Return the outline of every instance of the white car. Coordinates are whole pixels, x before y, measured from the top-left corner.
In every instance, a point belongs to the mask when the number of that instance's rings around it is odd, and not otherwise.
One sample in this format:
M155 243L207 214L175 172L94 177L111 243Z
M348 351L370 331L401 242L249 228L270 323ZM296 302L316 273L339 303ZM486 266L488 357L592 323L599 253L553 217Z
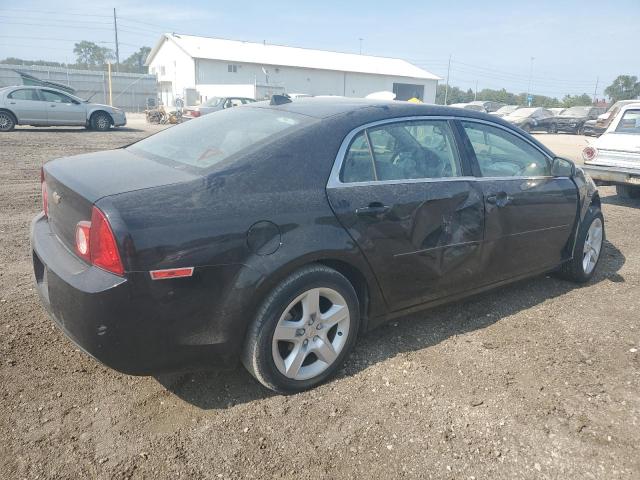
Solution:
M615 185L618 195L629 198L640 198L640 100L639 102L626 105L619 111L603 135L593 141L584 149L582 154L585 161L584 170L600 185Z

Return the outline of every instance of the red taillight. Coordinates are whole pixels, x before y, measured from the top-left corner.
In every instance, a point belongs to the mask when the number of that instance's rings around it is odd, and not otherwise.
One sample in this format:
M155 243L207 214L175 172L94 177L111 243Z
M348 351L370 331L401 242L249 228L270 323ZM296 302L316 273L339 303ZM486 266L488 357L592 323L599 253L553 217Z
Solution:
M198 110L193 110L189 113L191 113L191 116L195 117L199 117L201 114L202 113Z
M107 219L101 210L94 206L92 212L91 222L83 221L79 222L76 227L76 252L84 259L93 265L118 275L122 275L124 270L117 246L114 234Z
M584 159L584 160L589 161L593 160L597 155L597 151L594 147L590 146L588 146L583 149L582 155Z
M48 217L48 194L46 182L43 168L41 168L41 185L42 201L42 205L44 214Z

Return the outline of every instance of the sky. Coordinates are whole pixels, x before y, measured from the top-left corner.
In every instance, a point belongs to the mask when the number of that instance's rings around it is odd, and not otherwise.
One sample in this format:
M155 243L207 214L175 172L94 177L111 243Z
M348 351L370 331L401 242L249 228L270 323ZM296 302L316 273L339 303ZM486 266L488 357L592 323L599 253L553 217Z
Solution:
M502 88L518 93L530 90L535 94L561 97L567 94L595 93L602 98L604 88L620 74L640 75L640 0L582 1L567 0L505 1L412 1L397 2L349 1L234 1L98 0L21 0L0 0L0 60L8 56L74 63L73 43L88 40L114 49L113 8L117 11L121 61L143 45L153 47L163 31L354 53L382 56L402 58L445 79L450 58L449 84L465 89Z

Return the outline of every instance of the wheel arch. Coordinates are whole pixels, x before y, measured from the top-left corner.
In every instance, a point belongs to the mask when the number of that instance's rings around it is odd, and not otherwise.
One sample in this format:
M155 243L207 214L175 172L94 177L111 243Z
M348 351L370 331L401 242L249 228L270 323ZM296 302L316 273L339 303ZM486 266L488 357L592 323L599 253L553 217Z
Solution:
M360 311L360 332L363 333L367 331L371 323L372 312L380 310L380 314L374 314L375 317L387 314L386 305L372 272L365 270L368 265L360 265L351 259L330 255L317 254L301 257L290 261L282 265L267 276L263 277L264 281L255 289L258 298L256 302L257 309L267 296L269 292L290 275L300 269L311 265L318 264L332 269L343 275L352 284L358 299Z
M114 119L112 115L107 111L103 109L96 109L91 112L88 118L88 122L90 125L94 116L100 113L102 113L106 114L109 118L112 126L114 125Z

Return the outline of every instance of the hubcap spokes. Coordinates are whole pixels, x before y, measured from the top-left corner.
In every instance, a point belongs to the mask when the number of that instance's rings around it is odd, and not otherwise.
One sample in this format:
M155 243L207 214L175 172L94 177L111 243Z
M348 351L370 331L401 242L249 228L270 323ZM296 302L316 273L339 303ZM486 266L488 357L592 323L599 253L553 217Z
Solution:
M601 219L596 218L590 226L584 243L583 254L583 269L586 274L590 274L594 269L597 263L601 251L603 239L603 231Z
M274 331L272 343L272 352L275 365L282 374L291 379L304 380L317 376L334 363L345 345L349 331L350 317L346 301L337 291L327 288L314 288L297 297L286 309L278 322Z

